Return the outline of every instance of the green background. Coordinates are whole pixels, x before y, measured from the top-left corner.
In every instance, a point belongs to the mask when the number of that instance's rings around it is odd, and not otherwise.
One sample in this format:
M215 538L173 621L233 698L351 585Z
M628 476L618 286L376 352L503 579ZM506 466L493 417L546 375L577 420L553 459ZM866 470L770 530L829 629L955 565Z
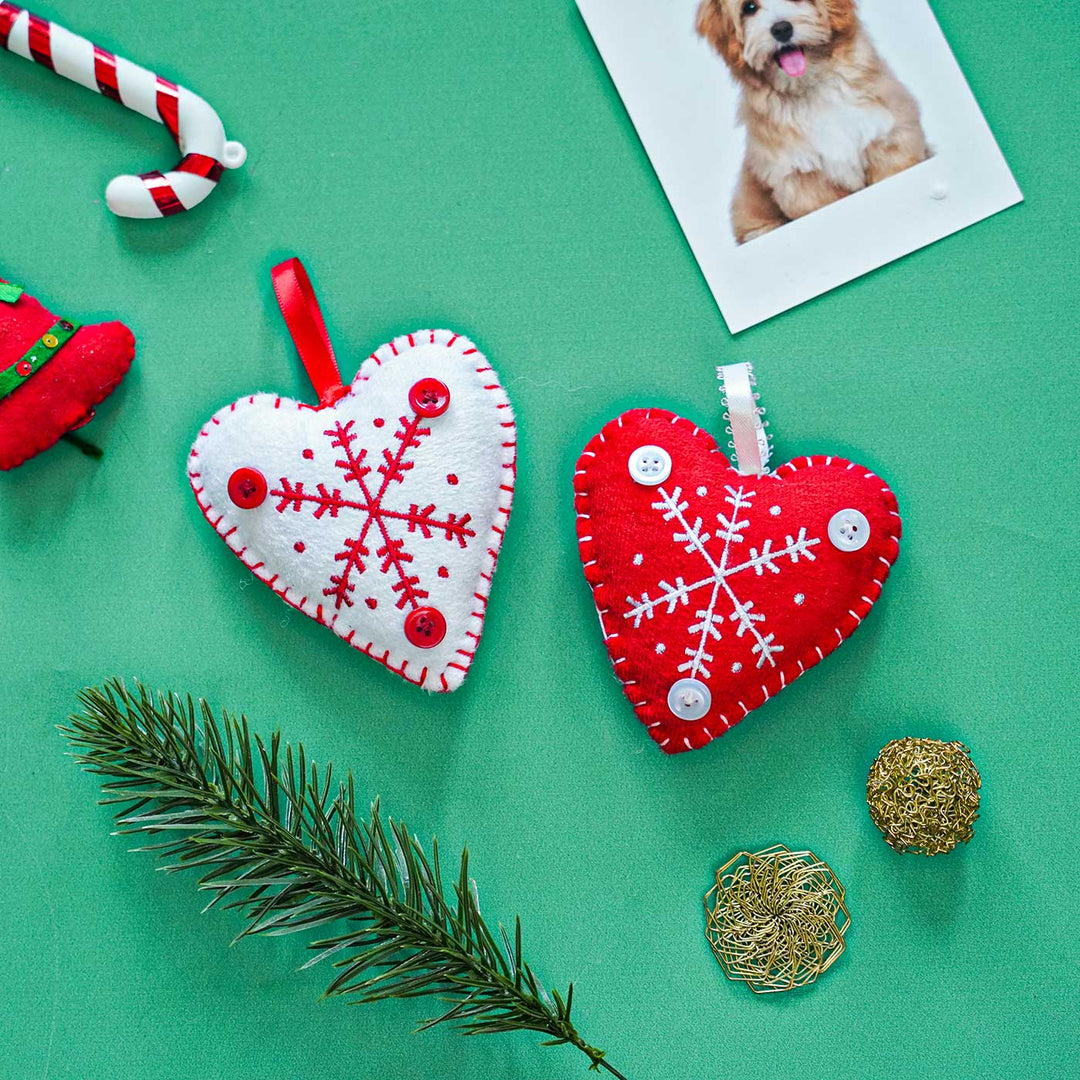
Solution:
M128 855L55 731L81 687L115 673L207 696L355 771L359 786L450 851L468 840L488 917L524 920L527 954L551 984L575 980L578 1026L631 1078L1076 1076L1078 1037L1078 542L1075 168L1077 20L1059 7L992 0L941 0L935 8L1028 202L733 339L725 329L572 0L279 4L73 0L38 10L206 95L251 154L199 211L162 223L119 222L101 199L110 177L172 163L167 135L155 125L13 56L0 53L0 272L76 319L121 315L138 335L137 365L86 433L107 446L101 465L62 445L0 479L0 822L0 1071L4 1078L237 1078L553 1080L581 1075L586 1061L570 1049L536 1050L532 1036L463 1040L446 1031L410 1035L431 1005L316 1003L326 971L293 972L305 955L297 939L227 944L239 924L226 913L201 917L193 881L154 873L149 856ZM345 371L392 334L435 325L473 335L496 365L520 415L520 481L481 653L462 691L428 698L352 651L254 582L202 520L184 477L184 454L200 423L225 401L260 388L311 397L271 295L268 268L292 252L307 260ZM653 402L718 428L714 363L755 360L777 438L776 461L811 452L851 455L890 480L901 500L906 539L883 601L846 648L708 749L669 760L653 748L612 678L575 550L570 480L577 451L620 408ZM723 978L704 941L701 897L720 861L780 841L813 848L845 882L854 921L842 960L810 990L760 999ZM895 855L877 836L864 807L865 772L884 741L907 734L965 740L984 776L983 813L970 847L933 860Z

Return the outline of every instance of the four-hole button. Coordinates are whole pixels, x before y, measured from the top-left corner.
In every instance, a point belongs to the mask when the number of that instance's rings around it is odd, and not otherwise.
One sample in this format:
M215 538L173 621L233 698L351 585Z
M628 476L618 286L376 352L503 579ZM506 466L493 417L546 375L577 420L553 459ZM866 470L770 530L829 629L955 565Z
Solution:
M233 472L229 479L227 488L229 497L236 506L242 509L252 509L258 507L266 498L268 489L266 480L262 473L256 469L249 467L241 467Z
M418 607L407 614L404 624L404 633L409 643L418 648L425 649L433 648L440 644L445 637L447 626L445 618L436 607Z
M636 483L646 486L656 486L665 481L670 475L672 468L672 460L670 455L664 448L654 445L646 445L637 448L631 454L628 461L628 467L631 477Z
M437 417L446 412L450 404L450 392L447 386L438 379L428 377L420 380L413 385L409 392L409 403L414 412L419 416L429 418Z
M698 679L685 678L676 681L670 688L667 699L668 707L672 714L685 721L696 721L702 719L708 712L711 706L711 693L708 687Z
M847 552L854 552L865 546L870 537L870 524L863 512L848 508L840 511L833 515L828 524L828 536L830 541L837 549Z

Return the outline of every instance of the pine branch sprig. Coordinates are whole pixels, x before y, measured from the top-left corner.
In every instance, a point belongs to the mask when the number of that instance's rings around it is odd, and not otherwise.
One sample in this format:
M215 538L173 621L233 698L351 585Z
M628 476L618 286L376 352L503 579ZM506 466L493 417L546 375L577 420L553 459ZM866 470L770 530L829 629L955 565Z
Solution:
M152 691L136 682L133 692L117 679L79 694L82 710L61 727L81 765L104 778L102 803L115 805L119 834L162 838L135 849L155 852L167 871L199 870L199 888L213 894L204 911L220 903L241 912L247 923L236 938L307 933L330 923L344 923L345 931L310 943L316 954L301 970L329 960L336 973L324 994L364 1002L433 995L451 1007L421 1025L421 1031L446 1022L468 1035L530 1030L549 1036L542 1045L572 1044L589 1058L590 1068L626 1079L580 1036L571 1019L573 989L547 991L523 956L520 918L511 935L500 923L497 940L481 913L466 847L449 897L444 887L437 841L432 842L431 858L402 822L383 818L377 799L367 815L357 817L352 774L335 783L331 766L321 769L274 733L267 742L250 731L245 716L216 715L205 701Z

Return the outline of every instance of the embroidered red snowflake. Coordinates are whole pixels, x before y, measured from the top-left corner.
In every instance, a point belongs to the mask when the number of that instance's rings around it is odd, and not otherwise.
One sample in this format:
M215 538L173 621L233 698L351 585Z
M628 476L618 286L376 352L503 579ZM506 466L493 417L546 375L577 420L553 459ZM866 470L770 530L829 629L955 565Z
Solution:
M397 609L416 608L430 595L411 566L414 560L404 537L391 535L391 523L404 523L408 534L427 541L439 535L463 549L476 534L470 527L471 514L457 515L451 512L440 518L435 503L422 506L414 502L401 509L387 505L392 485L403 485L415 463L408 457L431 433L430 427L422 426L421 416L402 416L393 437L398 447L382 449L382 461L375 467L367 462L368 448L353 446L359 437L354 429L355 421L337 422L323 433L329 438L331 448L343 452L334 463L341 472L342 489L319 482L314 491L305 491L303 482L280 478L280 487L269 492L278 499L277 513L303 513L307 507L315 520L345 512L357 514L357 535L345 538L342 550L335 554L335 561L342 564L338 573L332 574L322 594L333 599L335 608L351 607L358 578L370 571L373 561L378 560L378 572L391 578Z

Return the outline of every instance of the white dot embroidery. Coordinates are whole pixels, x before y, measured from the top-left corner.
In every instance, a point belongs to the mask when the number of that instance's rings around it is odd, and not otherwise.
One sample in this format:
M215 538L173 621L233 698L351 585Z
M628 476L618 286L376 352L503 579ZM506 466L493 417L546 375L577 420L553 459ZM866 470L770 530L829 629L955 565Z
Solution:
M643 554L638 553L633 556L633 565L640 566L643 562Z
M781 507L778 505L773 505L769 511L772 516L779 516L781 512Z
M796 605L801 605L804 603L805 597L803 593L796 593L793 599Z
M738 673L742 670L742 666L741 662L734 662L731 667L732 673Z
M657 655L661 655L665 653L666 649L666 645L662 642L655 645L655 651Z
M706 486L701 486L696 489L696 494L700 497L705 497L708 493Z

